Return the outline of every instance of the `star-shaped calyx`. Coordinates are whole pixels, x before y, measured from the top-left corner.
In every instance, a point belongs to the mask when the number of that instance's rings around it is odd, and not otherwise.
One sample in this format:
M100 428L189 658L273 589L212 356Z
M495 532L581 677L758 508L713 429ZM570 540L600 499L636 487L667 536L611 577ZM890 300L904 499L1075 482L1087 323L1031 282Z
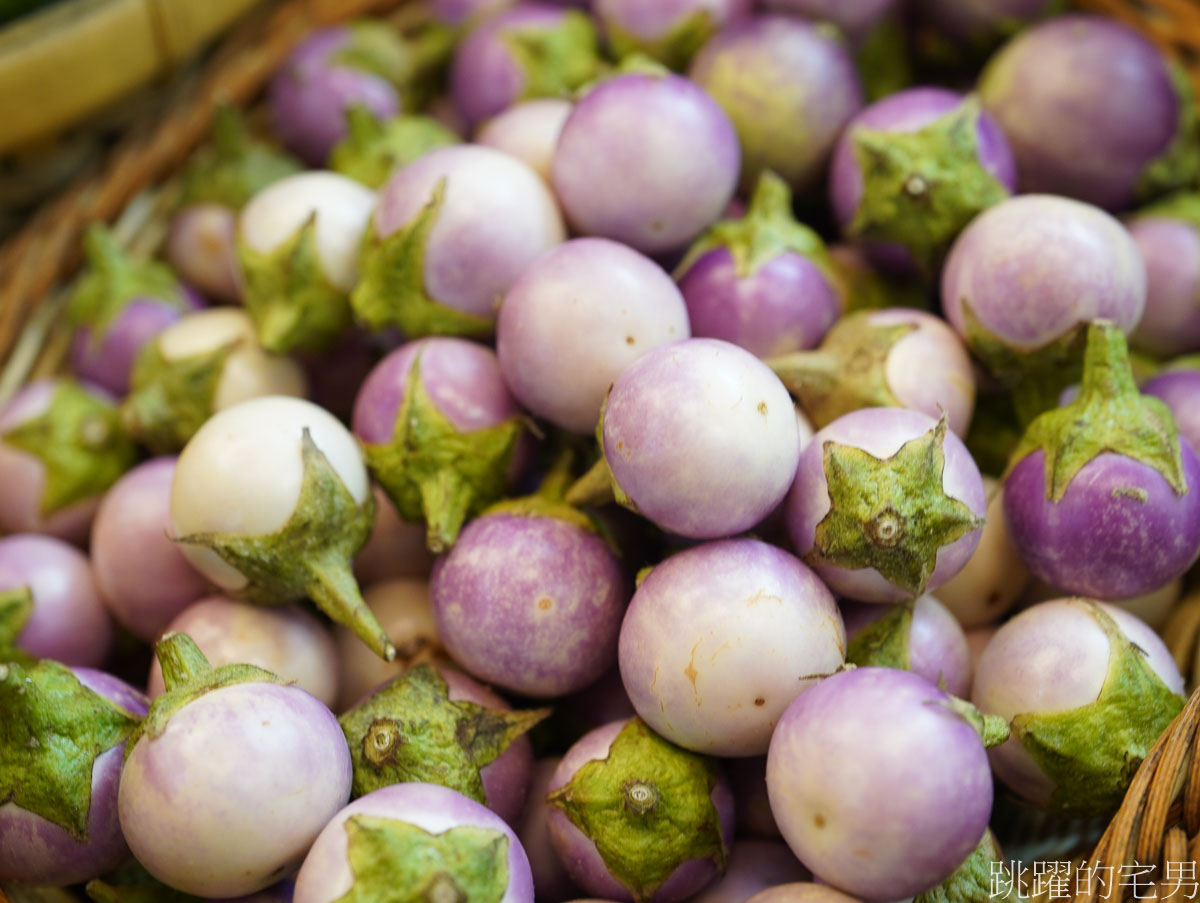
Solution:
M856 125L850 132L854 156L863 178L862 198L846 231L849 237L899 243L907 248L920 266L932 272L955 237L977 213L1008 197L1010 192L979 162L978 127L981 110L978 99L973 97L915 132L879 131Z
M331 169L373 188L380 188L392 173L434 149L460 143L459 137L433 117L422 115L404 115L381 121L367 107L355 104L346 111L347 135L331 152L329 163Z
M128 738L139 722L136 716L82 685L69 668L51 660L29 661L0 660L0 805L11 802L63 828L80 843L87 841L94 759Z
M1046 498L1058 503L1074 478L1085 465L1106 451L1134 459L1159 472L1179 496L1188 491L1182 463L1182 453L1174 418L1164 401L1139 393L1130 365L1124 334L1112 321L1096 321L1088 326L1082 385L1076 399L1068 405L1041 414L1028 427L1012 457L1008 472L1027 456L1039 449L1044 453Z
M214 113L211 142L195 154L184 173L181 203L185 206L204 203L216 203L238 211L259 191L272 183L302 171L304 167L291 156L267 143L250 137L238 108L224 103Z
M0 441L36 457L42 462L45 472L40 508L41 516L48 516L76 502L98 495L113 485L137 460L137 449L122 427L117 409L113 404L89 392L73 380L61 379L56 382L49 405L42 414L24 421L0 436Z
M509 880L508 858L510 839L503 831L471 825L456 826L440 833L431 833L403 820L356 813L345 820L346 854L354 880L350 889L334 903L500 903L507 891Z
M596 77L604 68L598 52L598 36L591 18L579 10L564 11L557 25L517 25L501 28L498 37L508 50L524 77L524 85L519 100L546 97L566 97Z
M267 605L285 604L308 596L327 616L353 630L374 652L389 661L395 658L395 648L363 599L350 564L367 539L374 525L375 503L370 493L362 504L356 501L305 428L299 445L304 469L298 503L287 523L275 533L254 536L228 533L200 533L179 537L176 542L208 548L249 580L245 587L233 593L250 602Z
M796 352L772 358L766 361L794 397L798 400L817 428L822 428L846 413L866 407L887 407L902 406L887 384L886 366L891 350L900 339L917 329L914 323L871 325L869 312L864 311L844 316L828 333L817 350Z
M628 889L637 903L648 901L681 864L692 859L710 859L724 872L727 854L717 809L710 797L717 777L715 760L677 747L652 732L640 719L634 718L616 735L605 758L586 762L565 785L547 795L547 803L559 810L596 845L597 851L613 877Z
M828 440L823 444L823 463L831 509L816 527L813 547L805 557L806 563L852 569L872 568L896 586L915 597L924 592L936 564L939 549L982 527L984 521L965 503L948 495L943 488L944 443L947 427L944 415L930 431L907 442L891 457L879 459L858 448Z
M667 33L653 40L648 40L625 30L617 22L607 23L605 27L606 38L616 57L621 58L635 54L645 54L675 71L682 71L698 51L720 27L708 9L699 8L683 18Z
M462 700L451 700L448 684L432 665L422 663L387 684L363 703L340 716L339 721L348 743L354 764L353 793L354 798L395 783L416 781L441 784L486 805L481 770L502 755L516 739L549 715L549 708L529 711L505 711Z

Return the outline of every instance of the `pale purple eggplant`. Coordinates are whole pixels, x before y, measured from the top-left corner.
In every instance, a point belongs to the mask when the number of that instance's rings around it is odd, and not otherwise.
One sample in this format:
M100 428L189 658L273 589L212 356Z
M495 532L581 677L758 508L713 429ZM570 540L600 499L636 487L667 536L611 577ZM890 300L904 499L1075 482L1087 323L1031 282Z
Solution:
M649 4L642 0L593 0L593 11L608 46L618 60L637 53L658 61L675 70L683 69L700 48L715 34L728 25L750 14L754 4L753 0L662 0Z
M333 903L340 900L375 901L394 895L419 897L423 894L459 900L493 900L499 903L533 903L534 891L528 858L514 831L498 816L480 804L448 788L413 781L382 788L347 805L322 830L305 859L296 880L294 903Z
M514 6L487 19L472 30L456 49L450 77L451 94L458 108L470 123L476 124L504 111L518 101L547 97L566 97L599 74L600 62L596 27L586 13L539 2L519 2Z
M1181 439L1171 411L1162 400L1139 394L1128 360L1125 337L1116 324L1101 320L1089 326L1083 380L1079 397L1069 405L1044 413L1031 423L1011 459L1005 478L1004 501L1010 537L1031 573L1062 591L1111 601L1149 592L1182 575L1200 555L1200 458L1189 442Z
M125 743L147 710L146 697L114 676L87 668L70 668L48 659L40 662L7 660L0 664L0 714L4 721L5 764L0 770L0 835L0 880L24 884L60 886L94 879L120 865L130 855L118 820L117 801Z
M429 115L404 115L381 120L364 107L354 106L347 110L347 136L332 149L329 158L329 169L352 178L373 189L381 187L395 171L436 148L456 145L460 140L459 135Z
M1133 347L1161 356L1173 356L1200 351L1200 193L1186 193L1173 196L1160 203L1141 210L1126 223L1146 265L1147 275L1147 293L1145 311L1131 337Z
M514 461L526 430L519 409L506 387L496 355L483 345L451 337L432 337L405 344L388 355L371 372L360 391L354 407L353 428L362 445L367 466L401 516L408 521L424 520L427 525L427 546L438 554L453 546L465 521L505 495Z
M619 658L622 680L636 711L651 728L671 742L696 752L724 756L751 756L765 753L778 718L798 694L845 663L846 635L832 595L810 569L786 551L751 538L706 543L672 555L645 576L634 595L620 630Z
M240 300L241 288L236 249L236 213L223 205L208 203L191 205L180 210L172 219L164 250L165 257L180 276L213 300L233 303Z
M837 38L802 20L783 16L755 16L734 24L713 38L694 59L688 75L718 101L733 122L743 149L741 188L750 189L764 170L776 171L797 191L807 190L821 178L841 130L864 103L859 77L848 49Z
M576 103L561 132L552 167L552 184L569 222L579 233L615 239L649 255L668 252L685 247L719 218L734 192L742 157L737 133L729 117L703 88L692 81L664 70L661 74L629 72L601 82Z
M719 221L694 244L676 272L687 306L693 335L730 341L761 357L809 349L819 343L843 310L840 286L833 263L819 235L793 218L790 192L785 182L773 173L764 173L760 178L749 209L743 217Z
M867 603L843 602L840 606L847 637L847 661L859 666L879 666L911 671L954 696L962 698L969 692L971 680L971 663L964 632L952 613L933 596L924 595L911 602L889 606Z
M348 800L351 786L351 756L335 716L313 696L252 665L238 664L214 669L185 634L167 634L156 647L168 691L153 702L145 721L130 740L118 793L119 822L135 858L158 880L185 893L214 897L230 897L262 890L289 874L298 866L321 830Z
M15 534L0 539L0 649L14 644L18 650L39 658L53 659L68 666L98 667L105 662L115 637L112 621L102 602L88 559L76 548L56 538L33 534Z
M830 676L799 696L779 720L768 754L767 781L773 811L787 844L817 879L864 900L888 901L929 891L950 876L975 848L987 827L993 803L992 777L982 734L1004 736L1003 723L988 722L918 675L890 668L863 667Z
M567 242L536 259L507 293L497 321L497 354L506 384L521 403L536 415L574 433L589 434L595 430L607 390L628 365L654 347L690 337L687 309L680 291L658 264L628 247L607 239L579 238ZM563 297L571 297L572 304L563 304Z
M829 184L830 199L839 226L846 237L863 241L871 258L889 270L935 272L955 236L981 211L1013 194L1018 179L1011 149L995 120L980 109L978 99L940 88L920 87L898 92L863 109L850 122L833 152Z
M555 200L546 184L529 166L500 151L475 144L434 150L398 172L382 187L363 258L363 275L351 298L357 318L374 331L396 326L412 339L434 334L484 336L493 333L496 303L535 258L565 240L565 229Z
M1035 605L1002 625L986 645L977 665L971 699L980 711L1009 720L1013 735L990 753L993 768L999 780L1028 803L1064 815L1109 815L1118 807L1134 773L1156 739L1182 707L1183 679L1165 644L1144 622L1114 606L1074 597Z
M505 152L527 164L549 184L554 153L562 128L573 107L572 102L564 99L544 98L517 103L481 124L475 136L476 143Z
M560 903L575 896L577 890L552 844L549 831L549 818L551 810L545 799L554 775L562 758L557 756L535 761L530 774L529 791L524 809L514 827L529 859L537 899L546 903Z
M1181 437L1191 444L1196 453L1200 456L1200 366L1182 366L1177 368L1171 367L1142 384L1140 391L1144 394L1156 397L1163 401L1171 411Z
M809 880L813 876L796 858L790 849L782 842L738 838L733 845L726 874L690 899L695 903L744 903L756 894L779 885Z
M845 415L818 432L801 456L787 510L788 526L793 548L835 592L857 601L893 603L915 598L932 590L960 571L979 543L987 501L981 475L962 441L947 428L946 420L899 408L867 408Z
M1193 184L1200 170L1200 137L1194 90L1182 65L1173 62L1146 36L1129 25L1108 17L1080 13L1057 17L1024 30L996 53L980 77L979 89L985 109L995 117L1010 142L1016 158L1021 191L1062 194L1111 210L1126 208L1140 198Z
M726 871L734 824L733 797L715 759L682 750L655 734L639 718L607 724L586 734L567 751L552 779L548 796L550 838L573 881L587 892L616 902L674 903L690 896Z
M196 571L169 537L170 519L170 489L177 459L162 456L142 463L127 473L105 495L96 516L91 534L91 564L97 589L108 611L126 630L145 642L153 642L179 613L206 593L208 582Z

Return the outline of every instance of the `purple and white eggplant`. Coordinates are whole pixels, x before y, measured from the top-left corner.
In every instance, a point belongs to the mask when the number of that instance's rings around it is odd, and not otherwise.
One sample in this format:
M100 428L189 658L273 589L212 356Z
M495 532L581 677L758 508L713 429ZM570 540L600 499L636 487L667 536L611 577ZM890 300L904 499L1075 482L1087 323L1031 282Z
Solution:
M994 623L1009 611L1023 595L1031 577L1009 535L1004 508L1003 483L990 477L983 477L987 498L986 519L978 545L961 571L933 591L933 595L950 611L966 631Z
M984 108L996 118L1015 152L1021 191L1063 194L1111 210L1128 207L1138 198L1193 184L1200 170L1200 139L1194 90L1183 67L1173 62L1147 37L1129 25L1098 15L1077 14L1060 16L1024 30L996 53L980 77L979 88Z
M951 431L965 437L974 409L975 379L972 362L960 338L943 320L921 311L896 308L876 311L860 311L846 315L835 324L817 350L782 355L766 360L819 429L848 413L866 407L904 407L938 418L944 412Z
M352 797L360 797L386 786L404 782L422 782L444 785L489 808L510 824L517 818L524 803L533 761L531 744L524 734L548 715L549 709L515 711L491 692L455 670L423 663L392 679L339 718L354 764Z
M397 650L395 660L388 662L371 652L350 628L340 625L335 628L339 667L337 712L344 712L362 700L374 689L386 681L423 662L448 661L438 636L429 597L429 587L426 579L390 579L364 589L363 598Z
M1109 815L1120 803L1136 769L1162 731L1182 707L1183 679L1163 642L1144 622L1114 606L1076 598L1045 602L1028 609L1001 626L984 649L977 666L971 699L980 710L1009 720L1013 735L990 753L993 769L1001 781L1029 803L1068 815Z
M1077 380L1086 323L1100 318L1112 320L1128 334L1142 317L1146 295L1146 268L1128 231L1104 210L1068 198L1046 195L1023 195L1000 202L977 216L954 243L941 276L941 298L946 318L993 375L1015 391L1018 410L1024 422L1056 404L1061 389Z
M963 629L950 611L931 595L924 595L913 601L890 606L867 603L843 602L840 607L845 625L847 641L846 661L859 666L881 666L910 671L954 696L962 698L968 694L971 681L971 660Z
M474 137L477 143L504 152L525 163L540 175L546 182L550 182L553 157L562 128L573 107L571 102L563 99L545 98L515 104L482 124Z
M194 566L230 595L259 604L284 604L307 596L335 621L351 626L370 648L385 659L392 660L396 651L363 600L351 570L352 557L364 545L374 520L374 504L365 464L353 435L329 413L307 401L282 397L268 397L244 402L213 415L192 438L179 457L172 485L170 511L173 534Z
M646 575L634 595L621 628L619 646L621 676L632 703L643 720L666 739L686 749L719 756L748 756L765 754L776 723L795 696L845 663L846 635L833 597L811 570L787 552L757 540L739 539L704 544L670 556Z
M741 188L750 189L765 169L776 172L798 191L807 190L821 177L841 130L863 104L863 93L854 63L844 44L815 25L787 16L756 16L733 24L708 42L692 63L688 74L721 105L735 126L743 151Z
M607 390L628 365L652 348L690 336L687 310L679 290L659 265L630 248L608 239L582 238L566 242L532 262L506 295L497 320L497 353L504 378L514 395L534 414L575 433L588 434L595 430Z
M270 609L250 605L219 596L209 596L187 607L167 625L166 633L187 633L213 667L242 663L259 667L311 694L327 706L332 706L338 697L338 670L337 649L326 627L303 609L293 606ZM156 659L151 665L146 690L151 699L161 696L165 689L161 666Z
M55 538L33 534L18 534L0 538L0 650L12 646L32 656L54 660L69 666L97 667L105 661L112 645L114 632L111 620L102 602L87 558L75 547Z
M987 500L980 473L962 441L948 429L945 417L937 421L922 413L896 408L869 408L847 414L820 430L801 455L787 509L788 530L795 550L835 592L854 600L868 602L897 602L915 598L943 583L962 569L979 542Z
M168 538L170 489L175 469L175 458L163 457L147 461L128 472L104 496L93 524L90 547L91 564L97 589L107 609L121 626L144 642L153 642L176 615L205 593L209 583L189 563L176 544Z
M1200 459L1189 443L1181 440L1169 408L1159 399L1139 394L1129 364L1123 332L1111 322L1097 321L1088 328L1083 381L1078 399L1066 406L1043 414L1031 423L1012 458L1005 480L1004 501L1009 533L1019 554L1034 575L1062 591L1102 599L1123 599L1153 590L1183 574L1200 555Z
M801 450L797 414L787 391L767 366L743 348L715 339L690 339L654 348L625 369L610 389L597 431L604 458L567 496L572 501L604 498L606 493L663 529L686 537L704 539L735 535L761 522L787 494Z
M469 33L457 48L450 74L451 93L457 107L471 123L476 124L503 111L519 101L548 97L566 97L598 75L601 69L596 28L587 13L538 2L522 2L489 18Z
M427 523L427 546L437 554L453 546L465 521L505 495L515 453L525 432L519 409L506 388L495 353L483 345L457 338L437 337L406 343L383 359L369 375L355 402L353 426L369 469L404 519Z
M565 695L595 682L614 664L618 633L629 594L627 579L614 553L588 516L546 495L534 495L493 506L467 525L451 553L436 561L430 587L436 625L446 650L468 672L485 681L528 696L543 698Z
M835 674L800 695L782 716L771 741L767 766L767 782L773 811L787 844L819 880L866 900L887 901L923 893L950 877L976 847L988 826L993 800L992 777L984 744L1001 741L1008 733L1001 719L988 719L919 676L891 668L866 667Z
M1141 385L1142 394L1153 396L1163 401L1173 414L1180 436L1192 445L1193 449L1200 455L1200 358L1193 362L1173 365Z
M253 318L261 345L268 351L279 353L294 350L325 351L345 330L352 320L348 296L359 280L359 251L376 199L375 193L352 179L332 172L312 171L282 179L256 194L241 211L238 222L238 250L245 306Z
M619 59L635 54L645 55L675 70L682 70L702 46L716 33L731 23L748 15L754 5L753 0L665 0L655 3L646 3L639 0L593 0L593 12L615 57Z
M547 798L551 840L572 879L586 892L611 900L641 903L673 903L687 898L725 872L733 833L733 798L716 760L680 749L655 734L639 718L607 724L586 734L567 751L554 775Z
M94 224L83 238L89 269L71 295L67 315L75 330L71 351L72 370L78 379L97 385L118 396L128 391L131 372L140 350L154 336L189 310L200 306L200 299L180 284L169 268L157 261L136 261L126 255L105 227Z
M241 300L241 285L237 259L236 232L236 213L223 205L208 203L192 205L179 211L172 220L165 242L164 256L180 277L214 300L232 303Z
M1131 337L1131 345L1155 354L1171 356L1200 351L1200 193L1183 193L1139 211L1127 224L1146 266L1147 274L1147 295L1144 313Z
M130 393L121 405L121 418L126 429L139 443L160 454L177 453L212 414L249 399L267 396L304 397L308 384L301 366L289 358L268 353L259 345L253 320L243 309L217 308L186 315L154 337L143 350L134 368Z
M661 72L619 74L600 83L577 102L562 129L553 162L552 183L569 222L581 233L615 239L649 255L683 249L720 217L736 188L741 156L737 133L727 114L700 85L665 70Z
M444 786L412 782L385 787L356 800L338 812L320 833L304 861L296 881L294 903L369 903L390 897L443 900L488 900L497 903L533 903L534 892L528 859L515 833L500 817L478 803Z
M43 533L81 544L85 542L101 496L136 462L136 449L123 429L112 396L98 388L61 378L32 381L14 394L0 412L0 531Z
M782 842L738 838L733 845L726 874L691 898L692 903L744 903L756 894L779 885L810 880L812 875L796 858L790 849Z
M39 885L67 885L95 878L118 866L129 854L118 819L117 796L125 743L146 711L146 698L117 678L89 668L71 668L51 660L32 661L6 655L0 663L0 716L4 725L0 748L0 834L6 839L0 847L0 881Z
M496 303L536 257L565 240L565 229L555 200L544 181L524 163L490 147L467 145L434 150L395 174L382 188L363 259L363 276L351 299L356 316L374 331L396 325L411 339L433 334L487 336L493 331Z
M168 689L151 704L149 714L129 741L118 794L119 822L135 858L156 878L176 890L208 897L231 897L265 888L294 871L322 828L348 800L351 786L351 758L335 716L313 696L254 666L239 663L214 669L186 634L166 634L155 647Z
M577 890L552 844L549 829L550 807L546 800L555 773L561 761L561 756L536 760L531 769L528 795L524 809L514 827L529 860L537 899L549 903L560 903L573 897Z
M793 219L790 192L785 182L772 172L762 173L747 213L743 218L723 220L711 228L694 244L676 271L694 335L730 341L761 357L814 348L828 331L842 311L839 284L823 241L813 230Z
M852 119L833 153L829 185L830 199L841 231L849 238L864 241L870 257L891 270L935 272L953 240L976 214L1011 195L1016 188L1017 174L1011 149L995 120L980 109L979 101L941 88L920 87L898 92L865 108Z
M351 106L347 112L347 136L332 149L329 158L329 169L349 177L373 189L381 188L394 172L434 149L459 144L459 136L433 117L422 115L407 115L381 120L363 106Z

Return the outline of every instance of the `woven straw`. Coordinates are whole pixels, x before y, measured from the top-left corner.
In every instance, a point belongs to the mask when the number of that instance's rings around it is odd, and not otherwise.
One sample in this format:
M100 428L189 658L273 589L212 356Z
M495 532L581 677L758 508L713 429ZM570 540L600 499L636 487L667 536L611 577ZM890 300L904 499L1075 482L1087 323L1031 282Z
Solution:
M69 338L59 326L69 283L81 264L81 236L92 222L112 223L118 241L135 252L153 253L161 244L175 195L172 177L207 135L214 111L222 101L245 107L255 101L273 72L302 38L315 29L366 15L388 15L401 27L420 25L428 13L420 0L283 0L250 19L217 50L202 73L181 86L166 116L133 128L102 164L41 210L0 252L0 404L25 381L60 370ZM1193 589L1176 608L1162 633L1193 693L1184 709L1159 739L1139 769L1121 807L1086 860L1082 856L1071 865L1089 867L1102 880L1083 882L1073 873L1069 894L1032 893L1037 902L1116 903L1131 899L1200 900L1200 867L1189 875L1178 867L1200 859L1200 691L1194 689L1200 681L1200 589ZM1190 69L1200 94L1200 0L1076 0L1075 6L1110 15L1139 27ZM72 899L58 891L30 892L0 888L0 903L51 903ZM1180 880L1168 882L1168 863ZM1135 866L1144 877L1128 880Z

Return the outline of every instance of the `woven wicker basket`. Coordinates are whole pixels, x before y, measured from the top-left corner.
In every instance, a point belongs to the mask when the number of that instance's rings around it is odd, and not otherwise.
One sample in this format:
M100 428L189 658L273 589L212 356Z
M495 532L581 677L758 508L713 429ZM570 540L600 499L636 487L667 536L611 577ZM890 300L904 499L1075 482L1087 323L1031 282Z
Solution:
M118 240L133 250L151 254L161 245L175 196L173 176L206 136L217 104L227 102L246 107L255 103L269 78L297 43L312 30L366 15L387 16L401 28L418 25L428 17L424 0L280 0L253 16L219 47L201 73L180 86L166 116L133 127L104 162L43 208L0 252L0 405L24 382L61 370L69 338L62 316L69 283L81 264L81 236L89 223L113 223ZM1067 885L1023 886L1040 903L1062 901L1118 903L1130 899L1196 900L1200 866L1189 874L1178 866L1200 860L1200 707L1200 655L1200 588L1195 588L1176 609L1162 632L1193 692L1186 706L1157 742L1138 771L1122 805L1094 846L1091 842L1071 865L1112 879L1083 882L1073 873ZM1200 96L1200 0L1075 0L1075 6L1111 15L1140 28L1190 69ZM70 903L74 898L62 891L27 892L0 888L0 903ZM1134 881L1121 880L1134 867L1140 869Z

